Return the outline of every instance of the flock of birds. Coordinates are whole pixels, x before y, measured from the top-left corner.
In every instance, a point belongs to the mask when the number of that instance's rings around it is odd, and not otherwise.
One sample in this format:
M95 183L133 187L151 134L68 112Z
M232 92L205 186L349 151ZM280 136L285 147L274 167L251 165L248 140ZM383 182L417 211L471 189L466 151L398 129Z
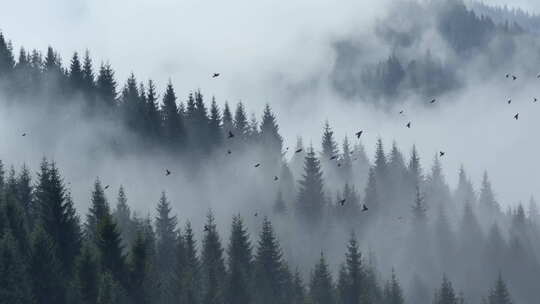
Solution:
M506 73L505 78L515 81L519 78L515 75ZM360 130L354 133L357 139L360 139L363 134L364 134L364 130ZM227 134L227 139L232 139L236 136L230 129ZM337 203L341 206L345 205L347 201L346 199L342 199ZM165 176L169 176L173 173L169 169L165 169ZM339 155L332 155L329 160L338 160ZM364 203L362 206L362 212L368 211L369 209ZM300 148L294 151L295 154L302 153L304 149ZM412 127L412 122L408 121L405 126L409 129ZM429 101L429 104L435 104L438 99L434 98ZM216 78L220 76L220 73L213 73L211 78ZM439 151L439 156L442 157L446 155L446 152L442 151ZM520 119L519 118L519 112L512 117L516 120ZM261 167L261 163L254 164L254 168L258 168ZM274 176L273 181L279 181L279 176ZM533 104L539 101L535 96L533 99ZM29 134L25 132L21 134L22 137L26 137ZM399 114L404 115L405 111L400 109ZM512 99L508 99L507 101L508 105L512 103ZM104 188L105 190L109 189L110 185L106 185ZM228 149L227 154L232 154L232 150ZM341 163L339 161L336 166L341 167ZM204 226L205 231L208 231L208 227ZM258 216L258 212L255 212L254 216ZM540 79L540 73L536 77ZM351 151L350 154L352 155L355 151ZM289 150L288 146L285 150ZM357 158L353 159L356 160Z

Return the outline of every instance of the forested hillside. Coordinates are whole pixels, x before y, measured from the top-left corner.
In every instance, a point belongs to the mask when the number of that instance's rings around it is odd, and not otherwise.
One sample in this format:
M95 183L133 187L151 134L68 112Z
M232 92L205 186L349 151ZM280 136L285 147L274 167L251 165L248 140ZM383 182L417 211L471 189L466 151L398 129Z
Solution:
M74 143L62 141L62 134L84 123L92 127L76 135L93 140L85 155L71 155L96 167L109 153L118 158L160 159L159 177L146 172L140 191L158 194L152 202L145 201L143 211L129 206L142 198L128 194L123 187L102 182L108 177L97 176L94 185L88 185L89 210L76 210L70 180L63 179L63 159L43 159L39 168L14 168L6 158L0 167L0 303L215 303L428 304L486 303L490 304L535 303L538 298L536 286L540 276L540 213L533 197L526 205L498 201L487 172L476 188L462 167L457 187L450 188L442 171L445 153L436 153L431 168L422 168L416 147L409 147L405 156L396 142L388 149L379 138L374 156L365 155L361 133L353 138L337 139L328 121L322 131L321 142L304 143L299 137L296 146L285 147L279 129L279 119L268 103L259 121L242 102L232 105L204 94L202 90L176 92L170 81L161 92L151 80L141 82L133 73L125 82L116 78L111 63L95 64L88 50L63 61L51 46L46 51L14 49L4 34L0 34L0 86L2 111L27 108L42 115L27 115L34 129L19 132L23 140L43 142L43 147L61 143L66 150L75 149ZM495 35L513 38L518 28L495 25L490 19L467 13L463 23L442 19L438 30L451 42L455 52L473 56L478 43ZM436 85L457 86L460 80L428 51L418 72L430 74L436 83L417 79L428 96L446 90ZM390 93L404 81L398 57L392 57L363 79L385 78ZM182 192L175 198L203 210L209 197L222 209L205 211L206 217L191 218L168 197L169 192ZM467 26L469 21L478 34L466 41L452 25ZM390 29L380 29L387 38L396 37ZM186 188L178 176L189 176ZM197 195L181 195L193 187ZM461 6L452 11L461 17ZM407 43L407 37L401 37L397 43Z

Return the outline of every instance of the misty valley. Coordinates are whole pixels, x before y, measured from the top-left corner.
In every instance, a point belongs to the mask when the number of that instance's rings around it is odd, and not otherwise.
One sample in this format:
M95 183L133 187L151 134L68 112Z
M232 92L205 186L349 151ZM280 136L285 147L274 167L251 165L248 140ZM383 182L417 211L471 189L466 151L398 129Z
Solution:
M510 179L516 184L523 182L509 171L504 183L489 173L512 166L524 171L534 171L535 159L505 159L498 152L522 148L537 151L536 145L521 147L505 133L496 148L467 145L466 136L481 136L467 123L455 140L443 145L430 139L443 141L446 133L431 135L427 117L445 114L458 125L471 116L450 110L467 104L485 125L524 126L528 143L536 140L536 129L529 127L538 101L533 91L540 85L540 16L528 10L473 1L432 0L428 1L398 1L383 5L372 25L344 34L331 34L323 49L334 57L321 74L303 77L286 74L268 76L259 97L263 104L213 92L212 88L234 77L223 67L205 73L202 87L184 91L172 75L165 83L134 74L140 59L130 59L130 48L138 48L126 39L124 54L131 70L113 69L114 62L94 59L91 46L67 56L52 45L44 50L14 46L19 38L4 30L0 12L0 304L423 304L540 304L540 210L534 196L539 186L515 199L497 195ZM471 173L468 164L494 158L497 166L483 169L481 178ZM344 112L324 112L325 121L310 112L326 103ZM473 103L504 90L493 108ZM429 135L428 139L401 142L398 134ZM369 125L354 115L358 108L375 117ZM393 129L377 130L379 116L393 123ZM287 101L277 101L266 90L279 91ZM469 160L456 160L456 150L472 156ZM249 81L238 81L235 86L250 91ZM493 114L499 120L488 121L482 117ZM528 184L538 185L534 174ZM451 165L462 162L457 171ZM315 133L301 134L308 128Z

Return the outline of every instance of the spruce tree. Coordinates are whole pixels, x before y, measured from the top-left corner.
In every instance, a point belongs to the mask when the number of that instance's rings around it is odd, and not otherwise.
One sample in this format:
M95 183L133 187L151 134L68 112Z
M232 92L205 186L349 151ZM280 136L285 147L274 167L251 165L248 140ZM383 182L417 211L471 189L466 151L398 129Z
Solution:
M196 304L201 303L201 292L200 263L197 252L196 244L190 222L187 221L183 237L185 249L185 263L182 268L182 272L177 274L179 280L181 284L179 302L183 304Z
M23 304L34 303L34 299L33 294L31 280L21 252L17 249L16 242L9 232L5 232L0 239L0 303L5 304Z
M82 90L84 87L84 78L82 66L77 52L75 52L72 57L71 62L69 73L69 82L72 89L76 91Z
M394 270L392 270L392 273L391 280L386 283L384 290L384 304L404 304L404 302L403 293L400 285L396 277Z
M146 108L145 112L146 130L146 134L148 139L157 144L161 138L162 134L161 123L161 115L159 111L158 98L155 85L153 81L149 80L147 85L146 98Z
M117 91L117 85L116 81L114 77L114 72L109 64L102 64L99 71L97 78L96 85L96 89L97 97L99 101L99 105L104 109L110 110L116 106Z
M122 246L125 248L130 248L135 238L135 224L131 217L131 212L130 208L127 203L127 199L125 191L123 186L121 185L118 192L117 204L115 209L113 213L113 217L116 223L121 234L122 242Z
M452 284L444 274L443 279L441 286L437 291L433 302L435 304L460 304L459 299L456 295L453 288Z
M98 298L99 292L99 287L100 275L99 266L93 247L85 245L79 258L78 257L77 270L77 280L79 289L79 293L81 296L81 300L83 304L91 304L96 303Z
M305 223L313 227L322 220L323 212L325 205L325 201L323 189L324 187L322 174L320 164L314 153L313 148L310 148L304 163L304 173L303 178L299 183L299 189L296 207L296 215Z
M147 283L150 278L150 257L148 248L142 232L138 232L132 246L130 257L129 286L128 290L131 298L131 303L142 304L151 303L150 291Z
M248 233L244 226L242 218L238 215L233 217L231 229L231 234L227 251L228 258L227 262L228 268L228 275L226 289L226 303L231 304L246 304L251 303L251 284L253 260L252 255L252 247L250 242Z
M10 42L6 41L4 35L0 31L0 79L4 78L10 75L13 71L14 65L15 67L15 62L13 54L13 50Z
M249 129L247 116L242 102L239 102L236 107L234 115L233 126L235 131L234 133L240 138L246 138Z
M98 177L94 183L94 188L91 195L91 204L87 215L85 227L85 232L88 239L97 243L98 239L98 228L101 222L106 217L110 215L110 208L107 200L105 196L104 189Z
M454 201L459 204L464 204L467 202L474 204L476 203L476 195L472 184L468 178L466 174L465 170L463 166L461 166L459 171L458 184L456 189L454 193Z
M362 260L361 255L357 241L354 233L352 233L349 241L347 247L346 259L345 263L346 279L346 283L344 287L344 293L343 304L356 304L360 303L363 295L362 295L364 280L364 272L361 260Z
M205 232L202 245L202 276L204 289L203 302L205 304L217 304L224 303L224 288L223 284L225 281L225 268L223 256L223 250L213 215L210 211L207 216L207 221L205 225Z
M488 304L512 304L512 302L510 294L507 289L506 284L502 278L502 274L499 274L498 278L493 289L492 289L488 298Z
M283 144L283 140L279 132L279 127L277 123L276 118L269 105L270 104L266 104L263 113L262 120L260 128L261 132L261 142L266 152L269 156L268 160L270 164L277 165L281 161L282 155Z
M210 109L209 128L209 140L212 146L216 147L221 145L223 138L222 119L221 114L216 102L215 97L213 97Z
M110 214L106 214L99 222L98 226L97 243L97 247L99 251L102 271L110 272L115 281L119 282L125 286L126 280L126 272L125 257L123 253L123 248L121 244L121 239L120 234L116 225Z
M230 131L234 131L233 121L233 117L229 106L227 102L225 102L223 113L222 121L223 129L224 133L228 133Z
M156 234L157 241L156 239L157 254L156 258L157 262L156 269L159 276L160 288L159 286L160 299L160 303L171 303L173 295L172 288L174 281L174 267L170 267L176 264L176 258L177 254L176 250L177 230L177 217L171 214L171 209L169 201L167 199L165 192L162 192L161 197L157 206L157 215L155 220Z
M338 149L337 144L334 138L334 133L330 126L328 121L325 121L324 128L323 127L322 146L322 157L324 161L328 160L334 156L336 156L338 152Z
M311 275L310 286L310 303L317 304L330 304L335 303L334 292L333 280L327 264L323 254L321 251L321 256L318 263L313 271Z
M498 203L495 199L488 176L487 172L484 172L483 178L481 186L479 198L478 202L480 207L491 216L497 216L500 212L500 207Z
M90 105L94 107L95 90L96 86L95 79L95 75L92 60L90 56L89 51L87 50L84 57L82 71L83 89L87 99Z
M161 111L163 118L163 135L166 146L174 152L182 151L186 143L186 134L183 120L176 103L177 98L171 82L168 82L164 96Z

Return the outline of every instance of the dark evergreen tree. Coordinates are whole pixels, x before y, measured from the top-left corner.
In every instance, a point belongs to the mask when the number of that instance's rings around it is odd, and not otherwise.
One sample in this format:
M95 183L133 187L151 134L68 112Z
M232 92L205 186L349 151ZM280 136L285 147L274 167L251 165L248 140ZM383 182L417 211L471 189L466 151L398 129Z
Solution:
M484 172L483 178L480 191L479 199L478 201L480 208L486 212L488 212L490 216L496 216L500 214L500 207L498 203L495 199L487 173L488 172Z
M386 283L384 290L384 304L404 304L405 300L404 302L403 293L401 287L398 280L397 279L394 271L392 271L392 273L391 280Z
M96 85L96 91L98 100L100 106L104 109L110 110L116 106L117 91L117 85L116 81L114 77L114 72L109 64L102 64L99 71L97 78Z
M92 192L91 203L88 214L86 219L85 230L86 237L91 241L98 242L98 231L100 224L106 217L110 215L110 208L103 189L101 182L98 177L94 183L94 188Z
M463 204L467 202L474 204L476 203L476 195L472 184L468 178L465 171L463 166L461 166L459 171L459 175L458 184L456 189L454 193L454 201L459 204Z
M27 271L27 268L22 257L23 256L17 247L16 242L9 232L5 232L0 239L0 303L5 304L21 304L34 303L34 299L32 289L31 279Z
M97 303L99 292L99 283L100 277L99 266L94 252L93 247L85 245L80 256L78 259L77 270L77 280L82 303L87 304Z
M207 216L207 221L204 228L205 232L203 240L202 255L202 276L204 289L203 300L203 304L215 304L224 303L224 288L223 284L225 281L225 268L223 256L223 250L213 215L210 211Z
M98 227L97 242L97 246L99 253L102 271L110 272L114 280L125 286L126 282L126 271L125 258L122 247L120 234L116 225L110 214L106 214L99 222Z
M311 275L310 288L310 303L317 304L330 304L335 303L333 280L327 264L323 254L321 251L321 256L318 263L313 271Z
M227 133L230 131L233 131L234 129L233 117L229 106L227 102L225 102L223 113L222 122L224 132Z
M459 304L460 302L459 298L456 295L453 288L451 283L446 276L443 276L443 280L441 286L437 291L435 294L435 297L433 303L436 304Z
M129 292L132 303L141 304L151 303L151 297L149 287L147 283L150 278L150 271L151 263L146 241L143 236L142 232L138 232L135 239L131 250L130 259Z
M251 294L252 286L251 282L253 261L252 256L252 248L247 230L244 228L243 219L238 215L233 217L231 230L231 234L227 251L228 258L227 262L228 268L228 272L227 285L225 289L226 293L226 303L231 304L246 304L251 303Z
M185 228L183 237L185 249L185 262L182 268L182 272L177 274L181 287L179 301L184 304L196 304L201 303L201 293L200 262L197 256L197 251L196 244L190 222L188 222Z
M234 133L240 138L245 138L247 135L249 130L249 126L246 112L245 111L244 106L242 102L239 102L236 107L234 115L233 126L235 131ZM224 123L225 121L225 116L224 118Z
M222 117L219 109L216 102L215 97L213 97L210 109L209 128L209 141L212 146L217 147L221 145L223 140Z
M172 303L173 301L174 268L170 265L176 265L177 261L176 260L177 254L176 250L177 232L177 217L171 214L171 209L169 201L168 201L165 193L163 191L157 207L157 215L155 221L156 233L157 261L156 268L160 285L158 288L159 293L160 303Z
M161 110L163 118L163 135L166 146L173 151L177 152L182 150L186 143L186 134L183 120L176 103L176 96L171 82L169 82L167 86L166 91L163 98L163 102Z
M268 155L268 163L273 165L277 165L282 159L283 140L279 132L279 127L277 123L276 118L269 105L270 104L266 104L264 110L261 124L260 129L260 133L261 143L266 151L265 155Z
M78 91L83 89L84 87L84 79L83 68L80 61L79 56L77 52L75 52L71 60L71 63L69 71L69 82L72 89Z
M296 215L305 223L313 227L321 221L325 204L324 194L323 190L324 186L319 160L315 156L313 148L310 148L306 158L304 168L305 172L302 179L299 183L299 189L296 207Z
M12 73L15 65L15 63L12 46L10 42L6 41L4 35L0 31L0 79L7 77Z
M145 115L146 127L145 133L147 137L150 141L154 143L158 143L162 135L161 124L161 116L159 111L158 98L155 86L153 81L149 79L145 96L146 98L146 106Z
M499 274L498 278L493 289L492 289L488 298L488 304L512 304L512 302L510 294L507 289L506 284L502 278L503 277Z
M135 238L135 224L131 217L131 212L130 208L127 203L127 197L123 186L121 185L118 192L117 204L115 209L113 213L113 217L116 223L121 234L122 242L122 246L125 248L130 248Z
M347 249L345 267L345 271L344 282L340 282L345 285L341 287L342 291L342 298L341 300L343 304L359 304L363 298L362 290L364 292L364 272L361 260L362 260L355 234L353 232L346 248Z

